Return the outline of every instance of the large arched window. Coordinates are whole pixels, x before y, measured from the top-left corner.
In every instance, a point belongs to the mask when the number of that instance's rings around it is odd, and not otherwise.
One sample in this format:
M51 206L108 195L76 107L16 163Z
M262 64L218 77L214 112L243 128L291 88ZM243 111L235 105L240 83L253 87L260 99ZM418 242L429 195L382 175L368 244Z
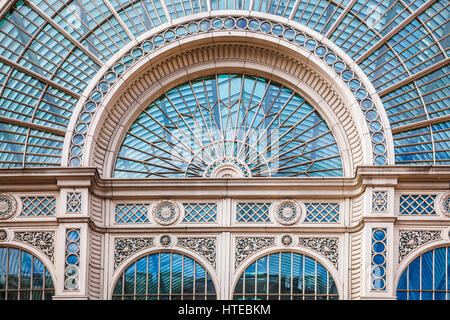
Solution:
M397 290L397 298L400 300L450 300L450 246L429 250L418 257L411 262L403 272L398 283Z
M295 92L278 83L258 77L240 74L218 74L192 80L168 91L143 111L134 122L125 137L117 157L114 175L118 177L222 177L231 176L248 177L252 176L293 177L343 176L340 152L333 135L325 121L309 103Z
M54 293L54 288L53 281L49 272L42 262L35 256L23 250L10 247L0 247L0 300L51 300Z
M192 259L182 254L167 252L161 252L148 255L132 263L120 276L114 288L112 296L113 300L207 300L216 299L216 291L210 275L201 265Z
M259 259L246 268L240 277L235 287L233 299L258 300L335 300L339 298L337 287L330 273L316 260L307 256L293 252L282 252L267 255Z

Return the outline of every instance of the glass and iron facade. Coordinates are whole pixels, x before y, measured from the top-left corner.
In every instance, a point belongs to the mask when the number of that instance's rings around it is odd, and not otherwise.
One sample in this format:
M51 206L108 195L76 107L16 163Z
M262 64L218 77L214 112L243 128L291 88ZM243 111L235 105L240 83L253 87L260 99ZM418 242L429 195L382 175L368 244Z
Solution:
M450 300L450 76L449 2L438 0L221 0L37 0L1 1L0 6L0 299L86 299L143 300L274 299L300 300L369 299Z

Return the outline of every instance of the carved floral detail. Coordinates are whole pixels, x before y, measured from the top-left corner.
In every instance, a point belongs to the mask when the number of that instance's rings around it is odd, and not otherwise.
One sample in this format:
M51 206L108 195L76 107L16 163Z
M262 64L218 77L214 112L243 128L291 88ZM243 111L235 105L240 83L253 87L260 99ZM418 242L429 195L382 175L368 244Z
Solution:
M203 238L199 237L181 237L177 239L177 246L185 248L194 251L202 256L212 265L215 270L216 267L216 239L211 237L207 237Z
M50 261L54 262L54 254L55 236L55 232L25 231L23 232L14 232L14 240L22 241L34 247L46 255L50 260Z
M339 238L299 238L299 246L302 246L308 248L317 252L324 256L326 258L338 269L338 256Z
M235 241L235 269L246 259L251 255L256 252L262 249L275 245L275 237L238 237Z
M401 262L409 253L413 251L419 247L424 245L432 241L436 240L441 239L441 231L419 230L403 230L399 232L399 262Z
M153 238L116 238L114 244L114 269L116 269L126 258L135 253L141 250L154 246Z
M7 219L14 215L16 213L17 209L17 203L15 199L12 195L4 193L0 193L0 219Z

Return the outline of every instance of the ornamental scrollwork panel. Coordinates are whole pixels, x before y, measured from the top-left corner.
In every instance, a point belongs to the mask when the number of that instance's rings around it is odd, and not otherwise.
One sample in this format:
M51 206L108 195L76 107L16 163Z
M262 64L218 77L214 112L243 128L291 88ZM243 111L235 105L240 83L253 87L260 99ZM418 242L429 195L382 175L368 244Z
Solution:
M114 270L126 259L133 254L141 250L154 246L154 238L116 238L114 242Z
M326 258L338 269L338 262L339 242L339 238L313 238L315 237L304 238L300 237L298 245L312 250L317 252Z
M177 240L177 246L188 249L201 255L212 265L215 270L216 268L216 238L210 237L179 237Z
M55 232L48 231L48 232L33 231L29 231L19 232L15 231L14 234L14 240L24 242L28 244L42 252L46 257L48 257L51 262L54 262L54 256L55 236Z
M250 256L256 252L268 247L275 246L275 237L239 237L235 239L235 268L238 268L240 264Z
M410 253L416 249L432 241L438 240L442 238L441 231L421 230L399 230L399 263Z

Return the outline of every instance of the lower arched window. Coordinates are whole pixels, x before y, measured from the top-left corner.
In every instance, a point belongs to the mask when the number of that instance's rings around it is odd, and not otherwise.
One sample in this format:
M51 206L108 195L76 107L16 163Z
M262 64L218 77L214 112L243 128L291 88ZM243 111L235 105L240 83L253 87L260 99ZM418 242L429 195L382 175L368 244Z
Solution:
M397 290L397 299L402 300L450 300L450 246L429 250L415 259L409 264L402 274L398 283Z
M216 299L216 291L210 275L201 265L189 257L181 254L168 252L161 252L148 255L131 264L120 276L117 282L112 295L113 300L201 300Z
M41 261L33 255L23 250L10 247L0 247L0 300L51 300L54 293L54 285L50 274Z
M304 255L292 252L282 252L267 255L252 263L241 275L235 287L233 299L258 300L325 300L338 299L339 297L336 285L330 273L318 262L314 259Z

